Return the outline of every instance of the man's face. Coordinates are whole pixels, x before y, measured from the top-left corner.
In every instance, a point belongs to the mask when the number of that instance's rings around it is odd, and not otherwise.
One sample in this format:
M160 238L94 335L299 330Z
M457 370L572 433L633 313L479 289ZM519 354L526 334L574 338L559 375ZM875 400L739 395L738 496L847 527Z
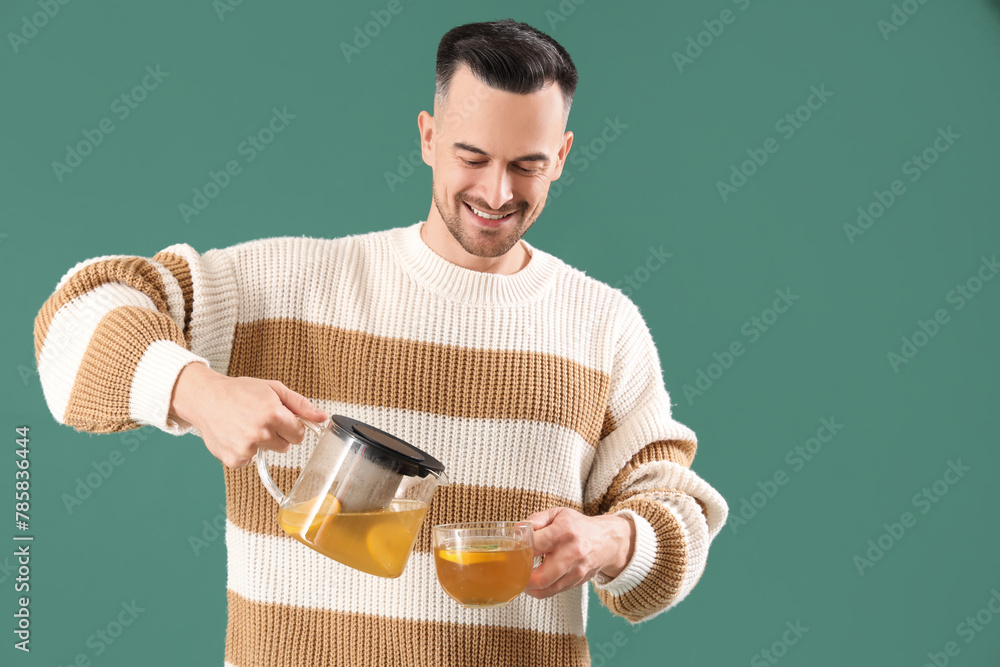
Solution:
M444 108L436 107L433 119L423 111L419 120L423 142L424 159L433 169L432 185L434 208L452 236L466 252L479 257L500 257L513 247L542 212L551 182L559 177L572 141L572 132L565 132L564 103L559 86L553 83L533 94L520 95L497 90L482 84L464 64L455 72ZM505 216L498 220L485 219L480 214Z

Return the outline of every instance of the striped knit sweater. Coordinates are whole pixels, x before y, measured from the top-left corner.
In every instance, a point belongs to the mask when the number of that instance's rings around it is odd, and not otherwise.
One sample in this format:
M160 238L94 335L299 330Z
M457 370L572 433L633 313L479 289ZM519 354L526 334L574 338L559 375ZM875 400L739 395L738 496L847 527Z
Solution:
M45 400L57 421L86 432L116 432L149 424L176 435L197 431L171 422L167 413L173 384L183 366L197 360L224 374L279 380L330 414L345 414L404 438L444 462L452 484L437 490L406 569L399 579L379 578L350 569L284 535L276 520L278 508L252 467L225 468L228 620L224 664L242 667L304 665L590 665L585 634L588 596L583 585L541 601L523 594L502 610L467 610L448 598L436 581L429 531L434 524L486 520L518 520L547 507L566 506L588 514L625 513L636 525L635 553L621 575L595 587L600 600L614 613L634 622L651 618L684 600L704 571L709 544L727 519L725 500L690 468L697 444L694 432L673 419L653 339L635 304L617 291L524 242L531 260L515 275L482 274L449 263L424 244L417 225L330 240L300 237L262 239L200 253L181 243L149 257L103 256L82 262L66 273L35 319L35 348ZM268 457L275 480L287 493L316 444L309 432L304 443Z

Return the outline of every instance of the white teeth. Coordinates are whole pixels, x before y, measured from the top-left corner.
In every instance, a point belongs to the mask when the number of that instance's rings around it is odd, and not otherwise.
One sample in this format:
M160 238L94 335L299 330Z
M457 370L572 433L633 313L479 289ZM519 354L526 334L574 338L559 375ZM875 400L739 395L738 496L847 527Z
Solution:
M489 215L482 212L469 205L469 208L477 215L483 218L491 220L498 220L506 217L510 214L500 215Z

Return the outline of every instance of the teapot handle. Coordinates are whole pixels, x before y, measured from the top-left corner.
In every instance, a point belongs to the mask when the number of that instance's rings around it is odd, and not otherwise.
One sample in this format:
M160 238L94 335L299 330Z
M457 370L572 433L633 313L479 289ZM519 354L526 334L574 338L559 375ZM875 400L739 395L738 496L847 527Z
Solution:
M270 475L266 457L267 449L260 446L254 456L256 461L258 473L264 486L280 505L284 502L287 496L281 492L280 488L275 483ZM301 422L318 436L316 437L321 437L324 429L316 423L301 417L296 416Z

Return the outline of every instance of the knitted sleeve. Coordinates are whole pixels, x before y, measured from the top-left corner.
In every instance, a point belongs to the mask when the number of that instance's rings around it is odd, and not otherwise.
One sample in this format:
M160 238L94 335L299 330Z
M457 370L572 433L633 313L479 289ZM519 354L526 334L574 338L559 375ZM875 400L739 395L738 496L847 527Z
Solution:
M168 420L169 401L177 375L185 365L194 361L205 363L219 372L226 373L237 313L236 284L232 262L223 250L211 250L201 255L184 243L166 248L151 258L119 255L97 257L79 263L65 274L34 319L35 354L43 393L48 407L56 420L80 431L107 433L151 425L177 435L194 430Z
M617 336L608 407L595 459L585 490L585 512L589 514L621 514L629 516L637 529L634 553L625 570L610 582L594 583L599 598L612 612L632 622L647 620L680 603L697 583L705 567L709 545L725 523L729 508L721 495L690 469L698 445L693 431L672 419L670 400L663 381L659 358L651 335L635 304L626 299L619 311Z

